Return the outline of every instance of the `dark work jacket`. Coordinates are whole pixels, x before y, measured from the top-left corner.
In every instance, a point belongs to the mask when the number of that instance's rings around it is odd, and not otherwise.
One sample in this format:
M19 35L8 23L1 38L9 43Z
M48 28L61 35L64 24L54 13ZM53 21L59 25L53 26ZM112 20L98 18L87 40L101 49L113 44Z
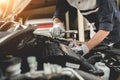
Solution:
M115 43L119 41L120 41L120 14L119 10L116 5L114 1L115 0L96 0L96 7L92 8L94 9L89 9L85 10L79 9L81 13L86 13L90 12L91 10L92 13L86 15L83 14L83 16L87 18L90 23L95 23L96 28L97 30L95 31L102 30L110 31L110 33L108 37L106 38L110 40L108 41ZM70 11L74 8L77 8L73 6L68 3L67 0L57 0L56 7L56 13L55 11L54 18L58 17L56 18L58 18L62 21L63 21L65 17L65 13L68 11ZM99 9L95 12L94 11L92 12L92 10L98 9L97 8ZM77 0L77 1L81 1L79 0ZM72 0L74 1L76 1L74 0ZM80 2L79 3L80 5Z

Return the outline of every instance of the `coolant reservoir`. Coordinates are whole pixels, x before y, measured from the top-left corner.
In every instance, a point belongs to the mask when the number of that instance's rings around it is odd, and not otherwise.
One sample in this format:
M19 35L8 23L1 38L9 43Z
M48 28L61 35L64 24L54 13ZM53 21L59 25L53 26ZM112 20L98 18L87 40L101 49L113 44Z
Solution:
M98 63L95 63L95 66L96 68L104 71L103 80L109 80L110 72L110 68L105 65L105 63L100 62L96 62Z
M28 64L29 64L30 72L33 72L34 73L37 69L38 64L37 63L36 57L32 56L31 56L27 58Z

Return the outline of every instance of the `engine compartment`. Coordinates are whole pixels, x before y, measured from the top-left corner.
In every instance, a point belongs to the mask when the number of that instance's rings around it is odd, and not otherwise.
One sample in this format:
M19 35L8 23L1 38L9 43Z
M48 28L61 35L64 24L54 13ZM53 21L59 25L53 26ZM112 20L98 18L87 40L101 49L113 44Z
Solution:
M90 71L92 66L95 63L101 61L99 62L103 62L111 69L109 70L114 71L110 73L110 77L113 77L109 80L113 80L114 77L116 77L116 79L119 75L120 71L119 62L120 64L119 53L118 55L116 54L114 55L108 54L112 51L108 50L108 51L103 49L103 51L100 50L100 47L93 51L92 50L92 54L94 51L94 55L99 55L100 56L98 61L97 62L96 57L94 58L93 55L88 58L85 58L80 55L77 54L71 50L68 46L70 43L71 42L64 39L60 39L58 38L56 39L49 36L44 35L40 33L38 34L34 34L34 32L36 28L34 27L30 27L22 30L19 30L15 32L8 34L0 39L0 74L2 77L2 79L0 80L57 80L55 79L62 80L81 80L83 79L78 79L75 75L76 74L85 78L85 80L89 80L82 74L80 74L81 72L82 71L85 75L88 74L87 77L93 76L94 77L90 80L100 80L100 77L97 76L103 76L103 72L97 71L100 73L95 73L96 69L95 71ZM67 75L69 74L60 74L54 73L55 66L53 67L53 65L58 65L57 66L58 69L60 66L60 71L65 68L73 69L71 70L75 72L75 73L73 77L71 76L74 74ZM18 76L11 76L12 74L17 72L9 72L11 69L11 66L14 67L18 66L17 70L19 74ZM33 73L31 73L30 61L31 62L33 62L34 70L33 68ZM47 74L47 71L52 71L50 72L52 73L48 75L50 76L53 76L49 78L47 77L49 76L44 74ZM46 66L43 65L49 65L48 70L44 72ZM90 60L94 59L91 64L89 64L89 58ZM117 75L115 76L113 76L113 74L111 73L117 73ZM34 59L29 61L28 58L31 58L31 57ZM6 71L9 66L10 68L8 71ZM104 55L104 57L100 57L103 55ZM35 75L38 75L36 78ZM49 69L49 66L50 67L52 68ZM53 75L56 74L56 76ZM16 64L18 65L13 65ZM26 75L27 73L27 77ZM28 76L29 74L29 78Z

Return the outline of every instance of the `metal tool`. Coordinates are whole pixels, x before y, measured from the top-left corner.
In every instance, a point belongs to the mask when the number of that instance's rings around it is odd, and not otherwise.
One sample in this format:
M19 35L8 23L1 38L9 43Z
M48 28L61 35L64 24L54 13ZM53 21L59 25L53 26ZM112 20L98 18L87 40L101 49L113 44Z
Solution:
M72 43L73 44L69 46L73 47L77 46L77 38L76 40L78 31L76 30L68 30L70 31L66 31L63 33L68 33L72 34L72 40L73 38Z

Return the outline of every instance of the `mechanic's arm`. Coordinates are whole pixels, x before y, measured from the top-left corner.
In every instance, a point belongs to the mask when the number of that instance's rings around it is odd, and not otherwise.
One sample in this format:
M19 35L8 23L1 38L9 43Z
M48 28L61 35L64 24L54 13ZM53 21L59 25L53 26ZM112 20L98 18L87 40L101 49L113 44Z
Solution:
M65 13L69 10L70 6L66 0L57 0L56 5L56 10L53 16L53 20L54 18L53 23L53 24L57 23L64 22L65 17Z
M91 51L89 50L91 50L98 45L109 35L110 31L104 30L99 30L89 41L84 44L83 44L80 46L78 46L71 48L72 50L79 53L84 56L85 55Z
M116 5L111 4L113 3L113 0L104 0L106 1L101 1L101 6L99 8L98 19L99 17L99 31L94 35L92 39L89 40L86 44L89 50L90 50L96 46L104 40L109 34L113 29L113 21L114 9L112 8Z
M89 51L100 43L109 35L110 31L100 30L92 37L94 38L91 38L87 43L86 41L87 48L88 46Z

